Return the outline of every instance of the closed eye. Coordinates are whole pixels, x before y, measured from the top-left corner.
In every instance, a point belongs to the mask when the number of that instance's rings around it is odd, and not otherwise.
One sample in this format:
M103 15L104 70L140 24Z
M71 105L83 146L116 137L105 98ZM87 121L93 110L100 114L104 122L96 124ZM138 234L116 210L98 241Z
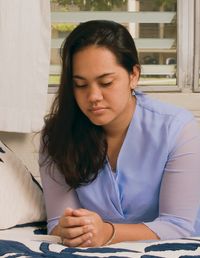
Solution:
M78 88L83 88L87 86L87 84L80 84L74 83L74 86Z
M111 80L110 82L102 83L101 84L102 87L106 87L111 86L113 82Z

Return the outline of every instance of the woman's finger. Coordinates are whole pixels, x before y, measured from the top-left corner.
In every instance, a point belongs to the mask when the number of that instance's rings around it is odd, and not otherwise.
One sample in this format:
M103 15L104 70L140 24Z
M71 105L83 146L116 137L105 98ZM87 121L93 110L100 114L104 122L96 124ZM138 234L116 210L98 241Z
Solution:
M71 208L66 208L64 212L64 216L72 216L73 212L73 209Z
M79 227L62 228L62 238L72 239L80 236L85 234L89 232L93 232L94 228L94 226L92 225L87 225Z
M86 234L81 235L78 237L72 239L64 238L62 243L67 246L71 247L75 247L80 246L84 243L87 242L89 246L90 245L92 244L92 239L93 235L90 231L89 233L84 233Z
M73 216L89 216L93 214L93 212L86 209L80 208L78 209L76 209L72 211Z
M60 226L65 227L73 227L82 226L86 225L91 224L91 218L89 217L84 216L82 217L66 216L62 216L59 221Z
M88 247L92 247L93 245L92 246L92 241L90 240L88 240L84 242L79 246L77 247L85 247L83 248Z

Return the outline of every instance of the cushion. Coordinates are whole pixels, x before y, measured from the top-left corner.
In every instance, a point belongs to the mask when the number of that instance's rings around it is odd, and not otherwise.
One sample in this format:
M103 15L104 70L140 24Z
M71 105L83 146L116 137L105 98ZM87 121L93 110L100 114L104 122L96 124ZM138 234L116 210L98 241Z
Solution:
M4 144L0 140L0 229L4 229L12 227L18 225L41 221L44 221L46 218L43 195L42 189L39 184L34 178L18 157Z

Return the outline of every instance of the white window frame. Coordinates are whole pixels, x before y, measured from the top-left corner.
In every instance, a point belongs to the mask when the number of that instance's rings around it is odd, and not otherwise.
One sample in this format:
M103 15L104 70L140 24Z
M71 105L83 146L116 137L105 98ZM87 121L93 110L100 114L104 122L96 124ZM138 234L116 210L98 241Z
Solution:
M200 0L196 0L195 3L195 36L194 53L194 91L196 92L200 92L200 82L199 84L200 76Z
M178 31L177 35L178 39L177 44L177 54L178 58L177 67L177 75L178 73L177 80L178 88L183 92L187 93L188 92L192 92L193 90L193 81L194 59L193 61L194 53L194 0L178 0L177 2L178 18L177 22L178 26Z

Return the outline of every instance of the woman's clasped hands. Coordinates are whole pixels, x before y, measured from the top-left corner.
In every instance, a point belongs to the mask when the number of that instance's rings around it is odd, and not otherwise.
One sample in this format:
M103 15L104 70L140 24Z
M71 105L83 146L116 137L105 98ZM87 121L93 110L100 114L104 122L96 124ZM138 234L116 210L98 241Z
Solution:
M64 212L64 214L60 217L58 227L59 234L61 237L63 244L70 247L93 247L105 245L113 235L113 228L111 224L103 221L100 216L96 213L85 209L75 209L67 208Z

